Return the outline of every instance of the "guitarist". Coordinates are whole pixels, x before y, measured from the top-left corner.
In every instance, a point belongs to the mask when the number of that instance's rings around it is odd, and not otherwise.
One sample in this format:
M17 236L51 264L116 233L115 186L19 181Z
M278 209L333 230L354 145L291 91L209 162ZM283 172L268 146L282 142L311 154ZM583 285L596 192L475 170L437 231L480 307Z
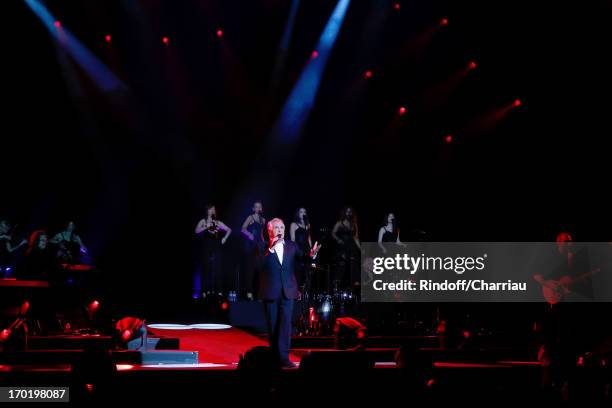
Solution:
M592 297L592 291L590 279L587 273L590 269L588 261L581 252L576 252L573 245L573 237L568 232L560 232L556 238L557 255L559 260L558 267L545 277L539 272L532 277L542 285L547 303L542 318L542 344L538 357L542 364L542 374L543 386L563 398L567 397L571 375L576 364L576 357L580 347L579 338L585 334L581 326L584 318L579 311L583 309L579 304L562 302L562 298L574 296Z

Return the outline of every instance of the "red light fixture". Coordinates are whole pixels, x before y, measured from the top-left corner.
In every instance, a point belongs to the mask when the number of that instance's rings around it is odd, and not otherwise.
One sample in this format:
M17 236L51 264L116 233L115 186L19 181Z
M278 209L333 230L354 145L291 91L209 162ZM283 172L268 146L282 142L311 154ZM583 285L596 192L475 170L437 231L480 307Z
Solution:
M221 304L221 308L224 312L225 311L229 308L229 306L228 302L222 302Z
M407 109L403 106L401 106L398 110L398 114L401 116L403 116L407 111Z
M111 35L107 34L105 37L105 41L110 44L111 42Z
M442 18L440 21L440 26L447 26L448 24L448 19L446 18Z
M223 36L223 31L220 29L219 28L216 32L216 34L218 38L222 38Z
M165 36L162 38L162 42L164 45L168 45L169 43L169 38Z
M516 108L517 107L521 106L522 104L521 100L520 99L516 99L513 103L512 106Z
M370 79L373 75L373 72L371 70L367 70L366 72L365 70L364 76L366 79Z
M451 143L453 139L453 136L451 135L447 135L445 138L445 142L447 143Z
M476 69L478 65L477 64L475 61L470 61L468 65L468 67L471 71L472 70Z
M311 55L311 58L314 59L318 57L318 51L314 50Z
M402 8L401 7L400 3L396 2L393 7L394 7L395 10L398 11Z
M61 22L58 20L57 19L54 23L54 25L56 28L60 28L61 26Z

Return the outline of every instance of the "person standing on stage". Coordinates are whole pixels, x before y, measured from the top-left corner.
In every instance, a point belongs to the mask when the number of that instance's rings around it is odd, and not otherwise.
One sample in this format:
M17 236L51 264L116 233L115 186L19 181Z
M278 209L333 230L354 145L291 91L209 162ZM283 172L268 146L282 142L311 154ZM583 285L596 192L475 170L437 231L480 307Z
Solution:
M253 203L252 212L245 220L242 225L241 232L246 239L244 248L245 252L243 259L244 261L240 283L241 289L245 294L247 299L253 300L255 273L254 262L258 253L262 254L265 249L266 245L264 238L264 228L266 224L266 220L263 216L263 205L261 201L257 201Z
M219 296L223 295L222 256L222 245L226 242L232 231L232 230L217 218L216 206L212 205L206 205L206 217L200 220L195 229L195 234L202 236L202 250L201 267L196 270L195 284L200 289L204 289L203 293L213 293ZM204 288L200 287L204 282Z
M336 249L336 259L338 266L336 279L340 281L345 286L352 286L360 280L359 258L361 247L357 219L351 207L345 207L340 214L339 219L334 226L331 235L337 244Z
M9 277L11 276L14 260L14 253L21 248L27 245L28 241L26 239L22 239L18 245L13 246L13 237L10 232L11 230L11 224L6 220L0 220L0 278L5 277Z
M76 264L81 263L82 256L88 252L80 237L76 232L76 226L73 221L69 221L66 225L66 229L54 235L48 242L58 247L56 255L58 259L61 263Z
M309 253L312 247L311 232L311 228L307 212L305 208L298 208L295 214L294 220L290 226L290 237L291 241L296 243L303 253ZM300 262L297 275L298 281L304 290L308 290L309 284L310 285L307 267L304 262Z
M289 356L292 322L292 313L293 303L299 293L295 273L297 263L302 258L309 255L311 259L315 259L320 248L317 242L308 253L304 253L295 242L285 241L285 224L280 218L274 218L267 225L269 244L267 250L257 257L256 266L259 273L259 297L263 302L267 325L270 347L277 353L283 367L292 367L296 365L290 361Z
M33 280L45 280L54 279L53 275L57 268L56 257L54 251L50 248L48 236L45 230L37 230L32 233L25 254L18 276L20 279Z
M295 242L301 250L305 252L309 252L312 246L311 233L311 227L306 209L304 208L299 208L296 212L294 219L290 226L290 235L291 241Z
M400 235L400 231L397 225L395 216L393 213L389 213L384 216L383 223L379 231L378 238L378 245L383 253L387 253L388 245L392 243L401 245Z

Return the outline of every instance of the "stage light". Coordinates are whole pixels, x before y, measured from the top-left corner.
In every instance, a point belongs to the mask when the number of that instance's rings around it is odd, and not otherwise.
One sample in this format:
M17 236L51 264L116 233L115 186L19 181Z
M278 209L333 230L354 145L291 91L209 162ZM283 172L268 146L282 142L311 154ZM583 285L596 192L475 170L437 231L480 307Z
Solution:
M89 309L93 311L94 311L98 309L100 305L100 302L97 300L93 300L88 306Z
M125 348L131 348L129 343L140 338L140 345L136 346L136 349L146 348L147 342L147 330L145 321L134 317L125 317L116 322L115 328L115 338L119 340L120 347Z
M0 333L0 341L5 342L10 337L12 333L11 330L7 329L3 329Z
M19 310L19 312L21 316L25 315L28 311L30 307L30 302L27 300L23 302Z
M223 36L223 31L220 29L216 31L216 34L218 38L222 38Z
M221 306L221 309L225 311L226 310L230 307L229 306L228 302L222 302L220 306Z
M57 19L54 23L54 26L57 28L61 28L61 22L58 20Z
M467 330L463 330L462 334L465 339L469 338L471 335L471 333Z
M373 72L371 70L367 70L366 72L365 70L364 77L367 79L371 78L373 76Z
M86 386L86 388L88 392L92 393L94 389L94 385L89 383L84 385Z
M111 43L111 35L108 35L108 33L105 37L105 41L108 43Z
M474 61L470 61L468 65L468 67L471 71L472 70L477 68L477 63Z
M448 19L446 18L442 18L440 21L440 26L447 26L448 24Z
M313 59L316 59L318 56L318 51L314 50L311 55L312 60Z
M407 109L403 106L401 106L398 110L398 114L401 116L403 116L407 111Z
M169 43L169 38L165 36L162 39L162 43L166 45L170 44Z
M517 107L521 106L522 103L520 99L517 99L513 102L512 106L516 108Z
M401 7L400 3L395 3L394 6L393 6L396 11L398 11L402 8Z
M445 138L445 142L447 143L451 143L453 139L452 135L447 135Z
M349 317L340 317L336 319L333 330L335 338L335 349L350 349L363 348L365 345L365 340L367 337L367 330L366 326L356 319Z
M116 364L116 367L118 371L123 371L130 370L134 369L134 365L128 364Z

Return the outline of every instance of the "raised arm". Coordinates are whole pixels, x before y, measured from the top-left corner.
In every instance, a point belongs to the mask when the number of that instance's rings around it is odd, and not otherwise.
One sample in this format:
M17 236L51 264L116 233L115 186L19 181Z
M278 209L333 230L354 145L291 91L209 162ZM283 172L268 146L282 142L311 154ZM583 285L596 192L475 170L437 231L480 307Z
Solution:
M6 244L6 248L7 252L12 253L17 250L26 245L27 245L27 240L23 239L18 245L14 246L12 245L10 241L7 241Z
M57 244L61 242L62 240L61 234L59 233L55 235L48 241L53 244Z
M77 244L79 245L81 253L87 253L88 251L81 238L77 235L75 235L74 239Z
M360 249L361 249L360 241L359 236L359 230L357 225L355 225L355 229L354 240L356 246Z
M250 214L245 220L242 225L241 229L241 233L245 236L250 240L252 241L254 238L253 234L247 230L247 228L253 221L252 222L252 217Z
M201 219L196 226L195 230L195 234L199 234L203 232L206 228L206 219Z
M383 242L382 240L384 235L385 229L384 227L381 227L379 231L378 238L378 245L384 254L385 253L387 252L385 246L384 248Z
M222 221L217 221L219 229L225 232L225 234L223 238L222 239L222 244L224 244L225 243L232 232L231 228L230 228L223 223Z

